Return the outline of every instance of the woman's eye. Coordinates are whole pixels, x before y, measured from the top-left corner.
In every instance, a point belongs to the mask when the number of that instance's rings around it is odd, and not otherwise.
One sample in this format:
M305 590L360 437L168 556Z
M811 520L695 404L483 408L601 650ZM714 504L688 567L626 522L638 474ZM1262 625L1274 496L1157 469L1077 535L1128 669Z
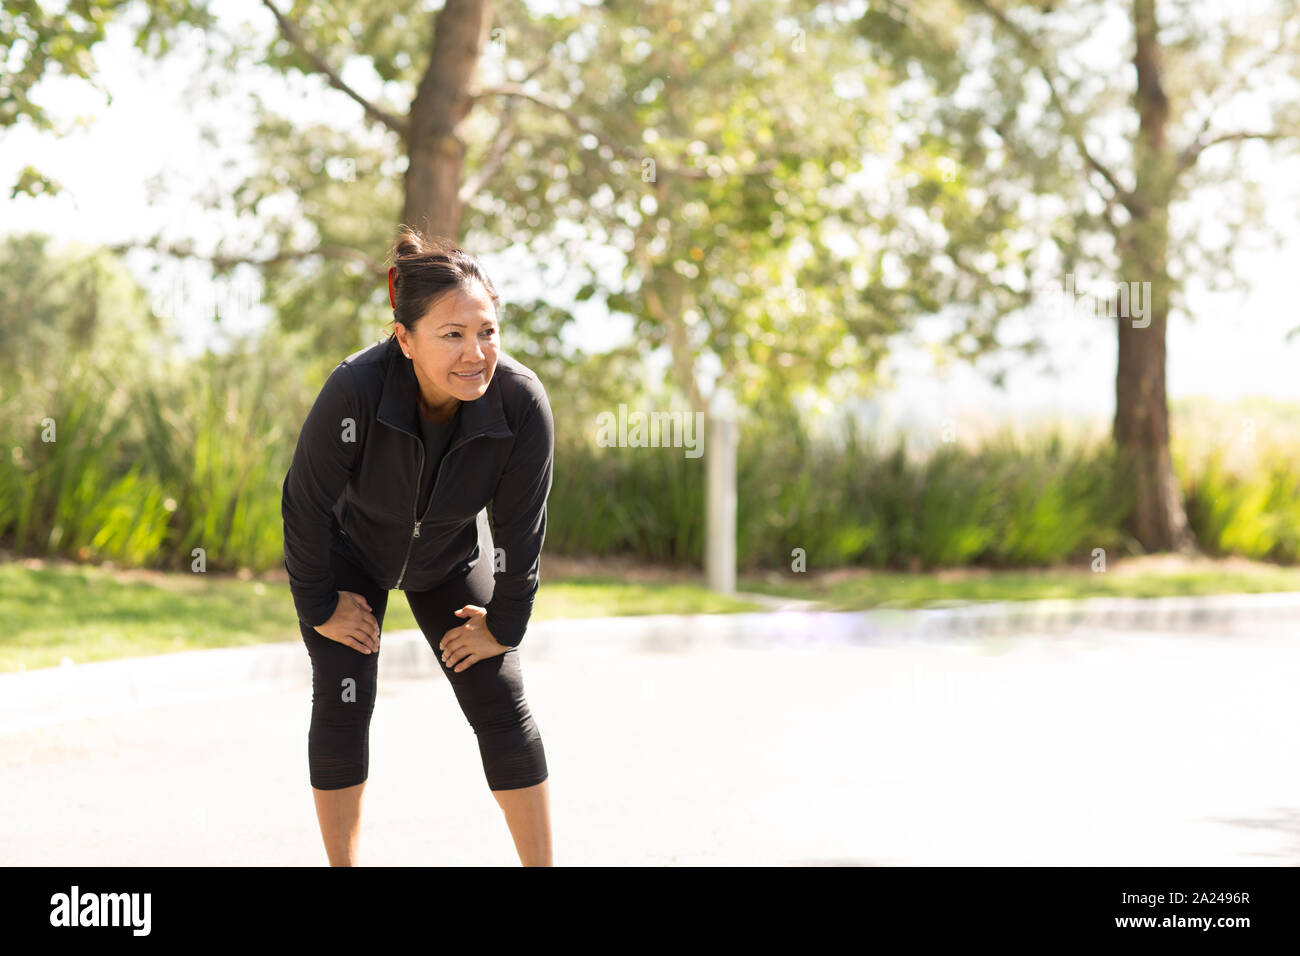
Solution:
M480 334L490 337L495 333L495 329L490 329ZM455 336L459 336L460 332L452 332L445 335L442 337L447 338Z

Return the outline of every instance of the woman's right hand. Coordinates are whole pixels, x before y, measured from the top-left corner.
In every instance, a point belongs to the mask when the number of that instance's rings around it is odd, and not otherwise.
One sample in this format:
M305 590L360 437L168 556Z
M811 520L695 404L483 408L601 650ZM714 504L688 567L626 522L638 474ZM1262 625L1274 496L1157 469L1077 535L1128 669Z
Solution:
M314 628L321 635L366 654L379 652L379 627L370 606L362 594L340 590L338 603L332 617L323 624Z

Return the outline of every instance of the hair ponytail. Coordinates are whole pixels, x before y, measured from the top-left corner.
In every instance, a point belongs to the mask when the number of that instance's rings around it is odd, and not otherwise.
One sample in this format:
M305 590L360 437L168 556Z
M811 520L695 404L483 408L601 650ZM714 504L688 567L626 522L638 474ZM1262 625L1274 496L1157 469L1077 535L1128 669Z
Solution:
M475 282L481 284L488 294L499 316L500 299L494 285L479 261L445 237L427 235L408 225L402 225L390 255L393 262L389 275L390 296L392 301L394 326L399 322L412 332L421 318L445 295L456 290L469 291ZM395 327L390 339L396 337Z

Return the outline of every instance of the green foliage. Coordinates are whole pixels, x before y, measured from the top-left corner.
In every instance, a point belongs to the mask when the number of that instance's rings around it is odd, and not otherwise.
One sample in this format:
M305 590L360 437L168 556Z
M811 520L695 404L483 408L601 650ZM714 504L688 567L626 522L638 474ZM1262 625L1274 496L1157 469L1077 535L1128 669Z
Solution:
M1225 463L1226 451L1216 448L1208 454L1200 471L1184 483L1190 522L1199 541L1211 553L1221 555L1233 554L1260 560L1270 560L1290 564L1300 559L1300 471L1291 455L1278 450L1257 468L1243 474Z
M466 245L477 253L528 249L554 288L576 276L580 301L596 299L633 319L632 345L597 356L559 346L572 315L562 302L507 303L503 344L546 382L557 417L557 465L547 543L556 550L698 562L702 553L704 462L671 449L603 449L592 442L591 415L653 392L635 380L652 350L669 348L680 387L713 358L745 407L780 409L796 390L838 373L868 381L889 340L922 313L950 309L965 318L946 346L966 358L997 347L995 320L1024 306L1032 279L1078 268L1114 273L1113 227L1087 199L1098 183L1068 125L1043 95L1041 67L1091 35L1103 5L1007 6L1037 37L1042 61L995 19L967 4L896 2L844 21L822 4L734 2L725 14L679 2L581 8L571 16L536 16L520 1L498 5L501 39L483 76L532 74L540 95L558 108L487 92L468 116L466 171L496 170L466 205ZM53 255L42 237L9 237L0 254L0 537L25 550L186 568L193 548L206 549L210 568L279 564L279 486L297 429L330 365L376 338L390 315L381 275L403 196L404 139L388 128L308 124L258 105L258 168L228 197L269 249L261 272L277 324L254 348L173 368L142 359L157 328L115 262L98 254ZM903 441L885 450L851 427L838 445L811 441L796 418L773 410L745 429L740 450L739 548L744 563L783 568L800 547L814 566L934 567L972 562L1028 566L1121 546L1127 488L1104 448L1050 436L912 455ZM1180 468L1200 539L1218 550L1297 559L1296 475L1282 450L1250 471L1233 470L1222 456ZM393 1L325 7L295 0L280 7L328 62L368 62L384 84L380 107L402 118L429 63L432 12ZM43 116L26 95L50 65L90 78L90 50L121 2L72 3L78 19L11 2L0 13L0 48L26 42L0 83L0 127ZM1061 91L1079 127L1130 116L1125 89L1062 83ZM1187 127L1186 105L1224 72L1188 57L1197 44L1171 47L1170 92ZM152 2L139 46L164 51L176 26L206 23L206 5ZM260 52L262 63L285 73L316 69L304 52L278 36ZM586 255L594 244L623 254L619 283ZM497 168L490 162L500 129L514 130ZM39 170L23 170L21 188L45 188ZM1174 259L1196 266L1193 244L1179 242ZM59 441L41 442L41 420L56 420Z
M127 10L142 6L149 16L136 28L135 45L157 56L168 52L178 31L183 27L208 28L216 22L206 3L187 0L149 0L144 5L128 0L71 0L61 3L42 3L5 0L0 5L0 105L0 131L24 121L39 129L63 132L32 94L42 79L50 75L80 78L91 84L111 102L111 93L99 82L93 49L105 38L107 25ZM32 166L25 166L14 183L4 188L11 196L58 192L58 185Z
M0 294L0 328L6 346L0 372L0 539L22 553L66 555L81 560L112 560L123 565L189 569L194 547L205 548L209 567L274 566L282 554L278 494L291 451L287 421L301 421L310 402L304 389L302 340L267 331L258 342L192 361L172 361L159 319L149 311L139 288L112 255L103 251L50 253L42 236L10 237L0 249L0 265L12 279Z
M747 433L742 445L740 557L748 566L789 567L793 548L803 548L810 567L868 566L930 568L978 563L1017 566L1051 563L1086 556L1093 547L1119 548L1124 542L1118 528L1127 505L1122 485L1115 480L1113 459L1107 443L1068 442L1053 432L1018 441L1003 434L973 448L945 445L926 458L911 454L903 437L887 448L865 437L859 424L850 422L835 443L811 444L797 421L786 417Z
M24 360L0 376L0 541L22 552L185 570L202 547L208 569L276 569L282 561L280 487L302 422L328 370L347 353L343 345L319 353L313 329L287 335L274 328L224 354L167 362L139 294L101 291L103 306L93 323L60 312L58 283L40 298L41 248L24 239L1 249L32 267L35 279L16 272L10 302L27 302L65 334L66 352L26 352L14 315L4 316L6 334ZM1023 438L1000 432L972 445L944 444L926 457L912 452L903 437L889 444L851 419L839 433L815 438L797 412L773 397L749 410L738 453L738 552L742 566L787 569L794 549L804 548L809 567L933 568L958 565L1032 566L1086 558L1094 547L1121 554L1129 544L1120 530L1133 484L1118 473L1109 443L1052 431ZM599 355L560 355L543 341L562 318L544 313L531 328L535 349L524 353L547 385L556 419L556 469L548 519L548 547L553 553L628 554L649 560L700 565L703 555L706 457L688 458L683 447L599 447L595 416L625 403L632 409L684 409L682 402L649 379L634 347ZM1178 411L1182 438L1173 451L1198 537L1210 550L1288 562L1300 560L1300 470L1292 463L1300 422L1258 411L1231 425L1251 438L1228 441L1204 410ZM68 257L68 276L101 276L104 291L121 279L112 260L97 253L87 256L93 270Z
M479 69L485 91L456 132L465 145L463 246L491 262L494 253L529 253L532 276L550 289L570 288L629 318L641 354L674 342L673 381L689 396L707 363L718 362L742 403L820 383L832 371L869 383L891 335L909 322L914 304L937 310L936 277L902 217L905 195L882 191L869 209L849 181L864 170L863 130L885 122L885 79L862 67L867 52L854 31L823 16L804 16L799 4L746 0L718 9L680 2L576 7L570 15L539 14L523 2L498 3ZM366 5L290 3L283 11L323 60L371 69L376 108L360 124L345 92L327 89L348 123L310 125L255 98L258 166L232 193L235 210L255 221L263 249L276 250L260 268L269 303L285 330L316 330L315 346L327 351L346 339L359 347L391 318L384 289L385 258L403 202L411 139L394 131L411 120L416 95L437 96L425 83L432 56L433 13L391 0ZM543 335L568 321L564 302L519 304L502 329L506 347L543 365L560 353ZM288 74L321 74L299 46L277 35L262 48L241 51L238 58ZM491 92L527 76L536 100ZM900 280L889 251L909 249ZM498 276L508 307L517 290ZM593 258L593 247L617 254Z
M208 569L275 569L281 560L280 486L299 426L318 386L318 376L293 372L293 345L282 342L221 357L208 356L168 376L121 376L76 360L61 387L46 394L7 395L0 433L0 539L18 551L181 570L189 568L194 547L205 548ZM1019 568L1087 558L1094 547L1121 554L1128 545L1119 528L1130 501L1108 443L1069 439L1053 431L1024 438L996 435L972 447L944 445L927 457L912 454L903 438L886 447L853 423L832 440L812 440L795 417L770 415L745 426L739 453L738 551L742 566L788 569L794 548L804 548L809 567L935 568L973 564ZM548 516L548 549L555 553L634 555L647 560L699 564L703 557L705 458L687 458L682 448L598 448L594 420L551 388L557 421L556 469ZM1300 469L1281 445L1246 472L1232 469L1214 448L1192 465L1185 454L1176 457L1198 539L1211 550L1285 562L1300 560ZM44 418L55 420L55 442L41 442Z
M1185 400L1174 407L1173 414L1180 423L1171 451L1187 504L1188 517L1199 543L1209 553L1289 563L1300 561L1300 471L1294 450L1300 442L1300 406L1254 398L1231 404L1211 404L1203 400Z
M1117 479L1117 463L1109 441L1067 443L1058 431L1024 442L1006 433L981 448L981 460L990 469L986 489L996 523L1002 529L990 551L990 560L1007 566L1046 565L1100 546L1111 553L1123 547L1123 536L1118 529L1132 502L1127 483Z
M158 341L164 333L160 320L149 311L143 291L118 258L106 250L86 248L75 243L55 244L46 234L9 234L0 240L0 350L0 379L18 380L26 388L47 386L67 377L65 363L76 354L97 354L101 367L109 368L123 355L132 350L147 351L147 343Z
M596 446L594 418L579 419L572 415L557 416L556 465L555 481L548 507L547 547L562 553L596 554L633 553L652 560L668 562L696 562L703 551L704 458L686 458L684 448L663 447L625 448Z

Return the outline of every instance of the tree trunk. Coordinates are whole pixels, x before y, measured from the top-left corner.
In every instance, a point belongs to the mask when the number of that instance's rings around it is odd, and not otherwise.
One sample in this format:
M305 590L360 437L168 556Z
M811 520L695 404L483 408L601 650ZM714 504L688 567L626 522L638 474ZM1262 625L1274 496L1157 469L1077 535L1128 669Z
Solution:
M1134 0L1136 99L1140 122L1135 152L1136 185L1128 205L1132 220L1128 225L1121 282L1130 282L1134 291L1141 291L1143 282L1150 282L1144 315L1139 319L1131 296L1127 315L1118 309L1118 353L1114 436L1123 470L1134 485L1134 500L1128 528L1146 551L1184 550L1194 545L1169 451L1170 432L1166 390L1166 334L1169 305L1168 247L1169 239L1168 211L1172 189L1174 160L1165 143L1169 104L1161 86L1160 61L1154 0Z
M421 80L410 111L403 222L431 234L459 241L462 209L458 194L462 184L465 144L460 130L472 104L469 95L493 17L493 0L449 0L434 19L432 53L428 67Z

